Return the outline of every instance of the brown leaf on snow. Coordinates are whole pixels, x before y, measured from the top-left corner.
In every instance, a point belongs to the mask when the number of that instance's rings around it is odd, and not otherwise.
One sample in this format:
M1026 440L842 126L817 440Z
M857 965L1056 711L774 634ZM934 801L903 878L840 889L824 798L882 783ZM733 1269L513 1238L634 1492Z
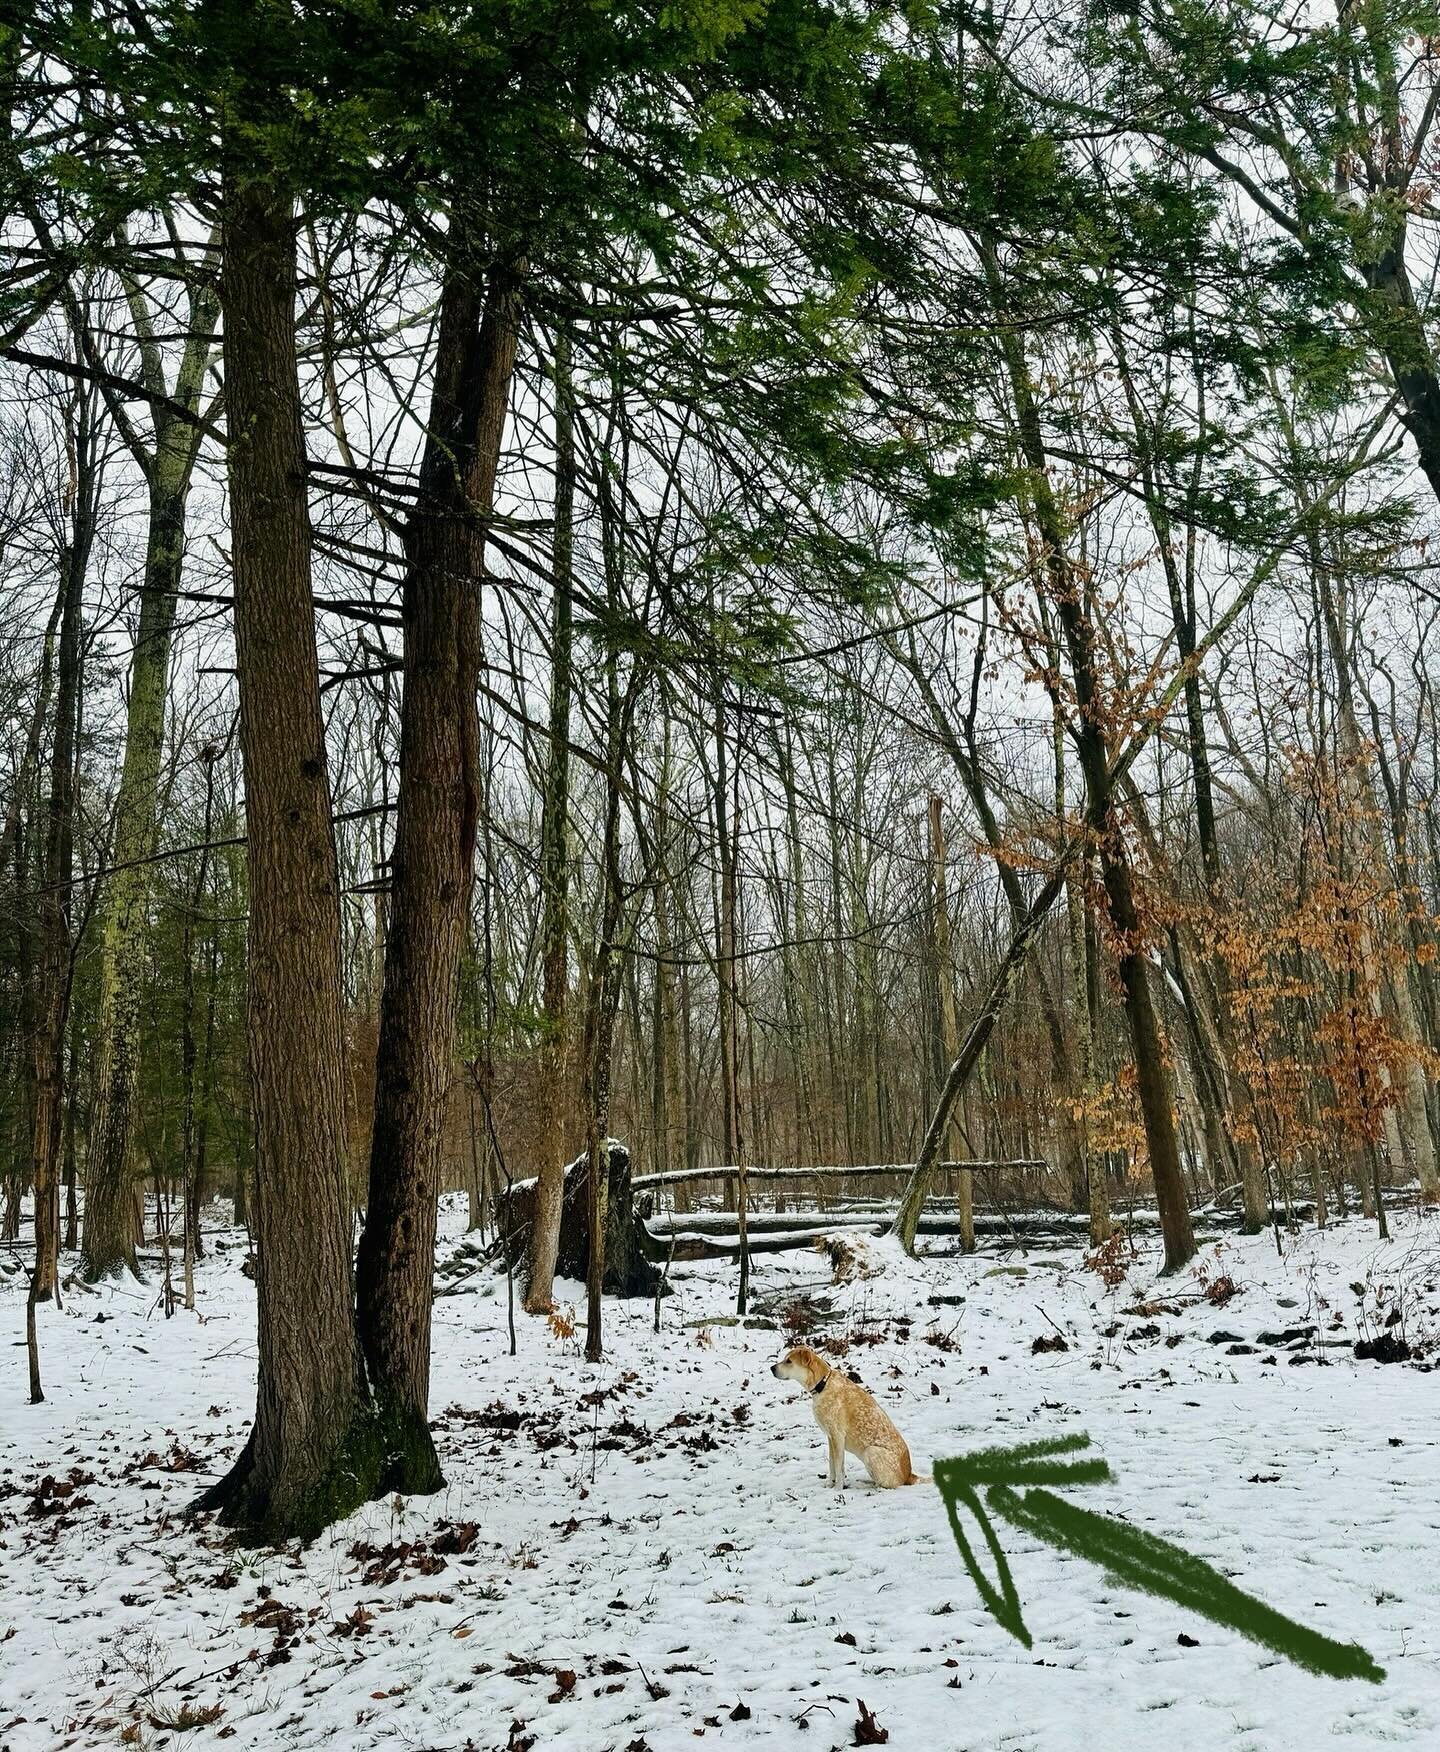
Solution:
M380 1547L363 1540L350 1546L348 1556L366 1565L361 1578L364 1586L386 1586L398 1581L406 1569L433 1576L446 1568L446 1558L431 1551L424 1541L393 1543Z
M552 1672L544 1664L527 1658L515 1657L510 1657L512 1664L503 1670L505 1677L516 1679L528 1679Z
M441 1520L431 1543L431 1548L434 1552L449 1555L458 1555L468 1553L479 1537L479 1526L474 1523L464 1522L453 1524Z
M859 1716L856 1722L852 1746L867 1746L889 1744L889 1731L879 1725L873 1713L868 1709L863 1700L856 1698Z

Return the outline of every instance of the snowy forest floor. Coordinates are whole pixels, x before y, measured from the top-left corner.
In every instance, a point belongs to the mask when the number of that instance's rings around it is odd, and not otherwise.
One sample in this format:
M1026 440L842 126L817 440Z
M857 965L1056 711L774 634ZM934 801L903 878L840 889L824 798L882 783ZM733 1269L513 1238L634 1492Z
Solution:
M1036 1646L1027 1652L986 1614L962 1566L933 1486L876 1492L851 1459L846 1493L823 1489L824 1447L807 1405L768 1373L785 1333L730 1324L734 1271L720 1264L679 1268L656 1336L651 1304L606 1302L607 1361L593 1368L547 1322L518 1317L519 1357L509 1357L504 1278L437 1301L432 1406L448 1487L434 1498L373 1503L305 1551L246 1551L182 1510L242 1443L254 1402L254 1305L239 1232L219 1233L198 1272L198 1314L161 1318L155 1284L110 1286L40 1313L47 1403L27 1404L21 1274L0 1281L9 1362L0 1375L0 1747L361 1748L670 1752L693 1745L852 1746L862 1698L894 1750L1312 1748L1330 1741L1440 1746L1440 1372L1440 1222L1398 1213L1389 1244L1358 1219L1287 1238L1282 1259L1270 1235L1207 1247L1194 1274L1159 1280L1154 1242L1143 1241L1123 1283L1108 1290L1075 1249L902 1259L879 1248L883 1274L833 1290L816 1253L757 1259L759 1297L825 1285L839 1316L823 1329L902 1427L918 1465L975 1448L1085 1429L1117 1475L1082 1500L1181 1541L1281 1611L1370 1651L1389 1673L1381 1686L1316 1678L1172 1604L1124 1592L1094 1568L1000 1527ZM1394 1313L1418 1360L1389 1366L1352 1355ZM1226 1275L1238 1290L1224 1307L1203 1298L1203 1282ZM1305 1326L1315 1334L1284 1346L1259 1337ZM455 1246L461 1213L447 1204L441 1230ZM561 1302L584 1307L579 1285L561 1285Z

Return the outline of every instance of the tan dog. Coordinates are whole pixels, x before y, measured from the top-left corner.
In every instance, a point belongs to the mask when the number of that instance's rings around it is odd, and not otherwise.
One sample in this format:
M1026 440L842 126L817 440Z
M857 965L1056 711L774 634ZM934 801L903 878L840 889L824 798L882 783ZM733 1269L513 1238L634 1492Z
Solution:
M800 1382L809 1392L816 1421L826 1433L829 1451L829 1486L843 1490L846 1452L858 1456L876 1486L889 1488L929 1481L913 1471L909 1450L897 1428L868 1391L829 1366L823 1358L808 1346L792 1347L771 1369L775 1378Z

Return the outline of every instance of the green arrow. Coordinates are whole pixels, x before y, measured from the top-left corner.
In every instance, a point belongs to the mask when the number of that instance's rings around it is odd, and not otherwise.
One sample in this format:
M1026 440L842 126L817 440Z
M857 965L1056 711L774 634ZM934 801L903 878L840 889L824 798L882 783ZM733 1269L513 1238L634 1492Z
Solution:
M979 1450L967 1456L936 1462L932 1473L945 1503L952 1532L970 1576L991 1614L1027 1648L1033 1644L1025 1623L1007 1559L978 1495L978 1488L1018 1484L1078 1484L1104 1482L1112 1476L1106 1462L1100 1458L1069 1462L1058 1457L1088 1448L1091 1440L1083 1434L1010 1447ZM958 1510L964 1506L978 1525L995 1565L996 1583L990 1581L968 1539Z
M1237 1587L1209 1564L1168 1541L1124 1521L1071 1505L1044 1485L1105 1483L1113 1477L1104 1459L1064 1460L1091 1447L1088 1435L1080 1434L1005 1448L991 1448L934 1464L933 1470L962 1559L990 1613L1028 1649L1032 1645L1007 1560L978 1493L982 1487L989 1508L1015 1526L1060 1550L1095 1562L1120 1584L1171 1600L1277 1652L1310 1671L1339 1678L1384 1679L1384 1671L1359 1644L1341 1643L1290 1619ZM966 1535L959 1511L963 1506L976 1519L995 1565L995 1582L986 1575Z
M1089 1449L1092 1444L1087 1434L1082 1433L1013 1446L982 1449L965 1456L936 1462L932 1472L940 1489L997 1485L1081 1484L1105 1482L1113 1478L1107 1463L1100 1457L1082 1461L1063 1461L1056 1457Z

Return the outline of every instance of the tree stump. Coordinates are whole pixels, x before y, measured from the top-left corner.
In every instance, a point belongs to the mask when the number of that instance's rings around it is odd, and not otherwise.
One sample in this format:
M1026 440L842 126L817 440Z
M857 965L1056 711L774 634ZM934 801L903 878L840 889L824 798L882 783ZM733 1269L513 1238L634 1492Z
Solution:
M664 1275L646 1254L654 1245L632 1194L630 1155L624 1144L611 1140L609 1147L604 1293L622 1297L653 1296ZM586 1193L586 1158L582 1155L565 1168L561 1224L556 1269L558 1275L585 1282L589 1257L588 1204ZM512 1268L519 1268L527 1248L534 1211L535 1183L529 1180L515 1187L502 1208L506 1255Z

